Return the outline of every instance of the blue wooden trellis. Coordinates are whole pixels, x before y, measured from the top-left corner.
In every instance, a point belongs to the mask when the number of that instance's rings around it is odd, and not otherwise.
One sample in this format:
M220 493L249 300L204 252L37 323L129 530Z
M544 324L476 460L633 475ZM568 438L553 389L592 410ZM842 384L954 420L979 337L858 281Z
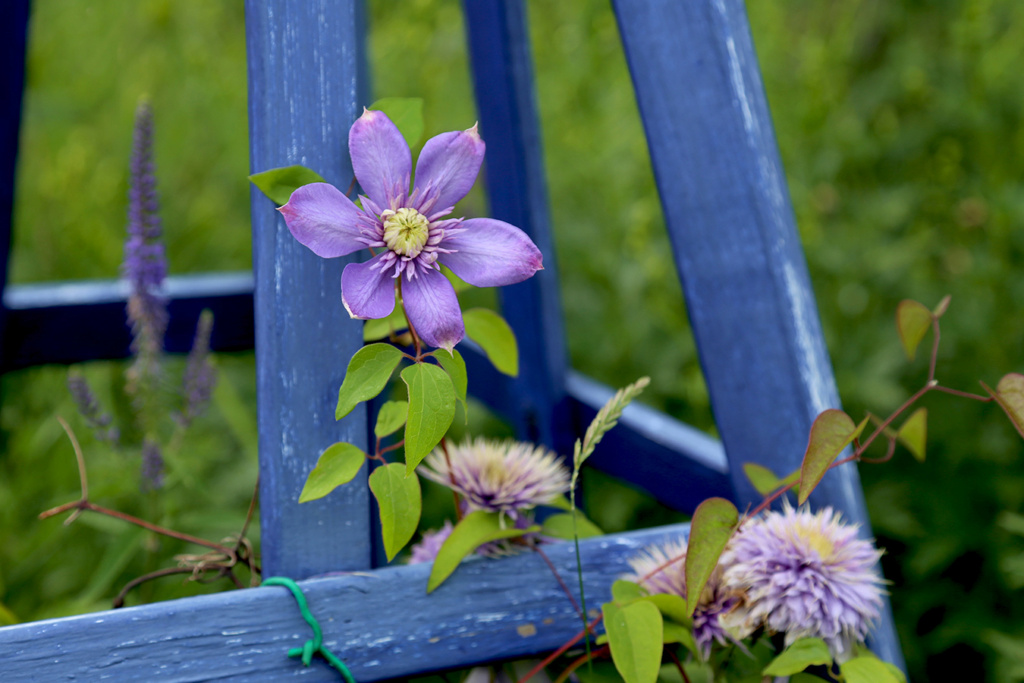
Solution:
M681 280L722 443L649 409L632 406L590 462L637 484L671 506L687 511L710 495L727 495L743 506L757 497L739 470L741 462L759 462L781 473L798 467L813 416L838 402L791 209L742 0L614 0ZM337 299L342 262L320 260L293 241L269 201L253 194L254 274L172 279L170 351L187 347L199 309L212 306L218 318L214 349L245 348L255 342L258 372L263 567L266 572L302 579L329 572L350 572L303 583L309 601L325 628L325 644L347 662L358 681L372 681L553 650L578 630L578 619L544 564L534 555L468 563L431 596L425 596L426 566L373 568L374 547L365 478L311 505L295 502L315 453L339 438L366 443L367 419L363 408L336 424L331 410L345 360L362 344L360 326L346 318ZM546 271L501 293L502 309L521 342L523 373L514 381L498 375L470 354L471 391L509 419L520 433L565 450L611 392L568 368L549 226L524 3L516 0L464 0L481 130L487 141L490 214L526 229L545 253ZM337 675L319 663L305 670L284 654L308 635L287 591L265 587L0 629L1 680L276 680L292 675L327 681ZM346 188L352 176L345 151L348 125L367 101L361 4L342 0L247 0L251 165L254 171L298 162L319 169L329 181ZM124 290L111 284L8 287L3 296L1 369L125 356L129 336L89 341L49 333L86 319L107 330L123 318ZM18 0L2 29L7 68L0 156L0 268L6 263L29 0ZM625 569L625 558L647 543L686 531L683 525L583 542L583 567L592 604L607 598L610 582ZM856 469L850 464L829 475L811 501L834 506L869 532ZM903 665L889 613L873 635L880 656ZM575 570L570 547L551 547L550 557L566 576Z

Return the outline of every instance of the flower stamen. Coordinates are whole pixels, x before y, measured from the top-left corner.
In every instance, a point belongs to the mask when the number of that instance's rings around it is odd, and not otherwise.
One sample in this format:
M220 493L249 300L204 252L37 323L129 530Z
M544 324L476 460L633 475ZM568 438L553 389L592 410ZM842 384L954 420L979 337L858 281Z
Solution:
M386 210L381 214L384 229L383 239L388 248L399 255L412 259L419 255L428 241L430 230L430 223L424 215L412 208L400 208L396 211Z

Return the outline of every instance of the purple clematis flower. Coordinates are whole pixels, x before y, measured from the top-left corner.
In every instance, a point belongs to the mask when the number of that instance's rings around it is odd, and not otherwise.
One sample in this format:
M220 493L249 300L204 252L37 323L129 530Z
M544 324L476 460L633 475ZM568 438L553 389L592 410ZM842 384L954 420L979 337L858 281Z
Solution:
M464 327L455 290L437 266L442 263L469 284L485 287L519 283L542 268L542 254L522 230L505 222L486 218L445 218L473 186L483 160L485 145L475 129L444 133L427 141L418 159L414 188L410 193L411 155L409 148L395 124L382 112L366 110L350 129L349 146L355 176L366 195L360 197L361 209L331 184L315 183L298 188L280 210L292 235L319 256L327 258L344 256L369 247L377 252L368 262L347 265L342 273L342 300L351 317L362 319L384 318L394 310L396 282L411 324L426 344L451 350L464 336Z

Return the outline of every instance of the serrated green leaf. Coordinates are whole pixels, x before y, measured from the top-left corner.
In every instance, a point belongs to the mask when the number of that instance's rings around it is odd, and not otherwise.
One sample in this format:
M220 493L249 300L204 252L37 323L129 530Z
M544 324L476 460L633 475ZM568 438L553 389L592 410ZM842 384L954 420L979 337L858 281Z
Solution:
M462 559L485 543L511 538L538 531L540 527L532 526L526 529L508 528L501 528L498 513L474 511L458 522L440 549L434 562L428 582L427 593L431 592L452 574Z
M840 664L840 671L846 683L901 683L900 678L895 675L885 663L873 656L859 656Z
M445 371L437 366L424 363L418 363L404 369L400 375L408 387L409 409L406 425L404 446L407 472L412 473L422 460L442 439L453 421L455 410L456 395L451 379Z
M787 647L764 668L763 672L764 676L787 676L803 671L808 667L814 665L830 665L833 659L826 643L821 638L801 638Z
M270 199L279 206L286 204L289 200L292 193L299 187L312 183L325 181L319 174L301 165L285 166L250 175L249 180Z
M418 527L422 509L420 484L417 475L406 476L404 466L398 462L376 468L369 477L369 485L379 505L382 538L389 563L409 541Z
M481 346L491 363L502 373L514 377L518 375L518 349L515 337L507 322L495 312L481 308L467 310L463 314L466 336Z
M378 343L365 346L355 353L349 363L339 394L335 417L337 421L349 414L358 403L371 399L381 393L402 358L402 351L388 344Z
M573 512L559 514L554 514L545 519L542 526L542 535L567 540L574 539ZM590 520L577 510L576 527L576 535L581 539L601 536L605 533Z
M366 454L353 444L341 442L330 445L321 455L315 467L308 476L299 498L299 503L304 503L324 497L336 488L353 480L358 473L366 459Z
M382 438L393 433L405 425L408 413L408 405L407 401L402 401L388 401L381 406L377 417L377 421L374 430L375 437Z
M701 595L728 541L738 524L739 516L736 507L730 502L722 498L709 498L701 503L693 514L685 564L685 577L687 589L687 614L692 617L695 611Z
M384 112L396 126L410 148L414 148L421 138L424 130L423 109L423 98L410 98L388 97L379 99L369 106L368 109Z
M389 337L392 333L407 329L408 325L402 307L396 304L395 309L386 318L365 320L363 329L363 338L364 342L371 342Z
M1024 375L1016 373L1009 373L1002 378L994 391L982 381L980 385L992 396L1004 411L1020 435L1024 438Z
M661 614L653 604L642 602L636 602L620 608L614 603L603 604L604 621L612 658L616 668L626 683L656 683L660 668L663 646L663 624Z
M829 409L818 415L811 427L808 445L802 463L800 473L800 492L798 498L800 505L805 502L813 490L818 485L831 464L836 458L863 430L870 419L866 416L859 425L855 425L850 417L839 409Z
M439 363L450 376L456 396L462 405L468 421L468 409L467 398L468 380L465 361L461 355L456 349L452 350L450 356L448 351L444 349L438 349L435 353L435 357Z
M897 433L898 438L919 462L924 462L926 454L927 416L927 408L921 407L916 411L902 424Z
M912 300L907 299L900 302L897 307L896 317L898 332L905 352L909 360L913 361L916 355L917 348L932 325L933 313L924 305Z

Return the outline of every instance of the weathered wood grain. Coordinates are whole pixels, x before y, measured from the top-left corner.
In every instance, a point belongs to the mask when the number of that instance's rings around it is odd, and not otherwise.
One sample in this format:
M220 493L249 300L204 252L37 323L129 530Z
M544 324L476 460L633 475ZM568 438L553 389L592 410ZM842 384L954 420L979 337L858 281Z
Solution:
M580 630L579 616L540 557L533 552L502 559L474 558L462 564L447 582L429 596L424 592L430 565L405 566L310 580L300 584L324 631L324 645L345 662L360 683L495 660L533 656L556 648ZM300 647L312 635L289 592L281 587L265 587L9 627L0 629L0 679L7 683L35 683L39 681L276 681L298 676L310 681L338 681L341 677L318 658L308 670L286 654L290 647ZM626 560L647 544L688 532L686 525L586 540L581 545L588 608L594 609L609 598L611 582L629 570ZM571 543L545 546L547 554L575 595L575 560Z

